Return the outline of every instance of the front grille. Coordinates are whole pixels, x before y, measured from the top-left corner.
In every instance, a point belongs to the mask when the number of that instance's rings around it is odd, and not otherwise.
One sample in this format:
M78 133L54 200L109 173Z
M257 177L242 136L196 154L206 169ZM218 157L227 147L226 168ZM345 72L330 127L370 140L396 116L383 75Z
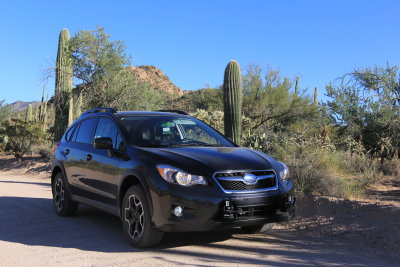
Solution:
M244 182L240 181L235 181L219 180L220 185L226 190L232 191L233 190L252 190L268 188L273 187L277 184L276 183L275 179L261 179L263 180L259 180L256 184L252 185L246 185Z
M251 171L217 172L214 176L221 187L224 191L229 193L234 192L259 191L266 191L273 190L277 189L277 178L275 172L271 170L264 170L262 171ZM257 177L257 182L253 184L245 184L243 180L243 176L250 173L253 174Z

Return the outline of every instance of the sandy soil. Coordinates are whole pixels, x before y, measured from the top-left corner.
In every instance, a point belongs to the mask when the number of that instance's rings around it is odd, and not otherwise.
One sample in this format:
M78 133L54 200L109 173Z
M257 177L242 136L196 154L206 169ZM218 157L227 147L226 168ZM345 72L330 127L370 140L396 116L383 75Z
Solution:
M49 180L48 163L31 159L21 163L2 157L0 164L0 266L144 266L170 266L179 265L202 266L236 266L251 265L284 266L300 265L309 266L400 266L399 244L400 230L400 182L393 180L370 188L368 199L361 201L351 201L327 197L307 198L298 203L298 216L291 224L277 225L268 235L252 235L244 234L238 229L227 231L204 233L171 233L166 235L161 245L155 248L143 250L131 247L123 238L121 224L118 218L81 205L76 216L67 218L58 217L53 210Z

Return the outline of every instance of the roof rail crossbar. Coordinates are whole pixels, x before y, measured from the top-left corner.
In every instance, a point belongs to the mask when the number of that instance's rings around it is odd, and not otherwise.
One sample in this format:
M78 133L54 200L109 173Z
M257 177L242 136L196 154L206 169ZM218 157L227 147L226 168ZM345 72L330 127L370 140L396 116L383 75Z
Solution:
M100 108L96 108L88 110L82 113L81 116L87 115L89 114L102 112L115 113L117 112L117 110L113 108L101 107Z
M164 112L175 113L185 115L190 115L186 112L181 110L156 110L159 112Z

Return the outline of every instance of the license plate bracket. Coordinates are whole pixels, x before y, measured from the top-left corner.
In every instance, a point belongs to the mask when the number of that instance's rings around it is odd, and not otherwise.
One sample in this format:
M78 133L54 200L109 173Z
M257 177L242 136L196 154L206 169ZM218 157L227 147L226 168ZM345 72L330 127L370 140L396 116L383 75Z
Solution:
M223 218L226 220L233 220L237 218L237 213L236 206L234 202L230 200L224 200L223 203Z

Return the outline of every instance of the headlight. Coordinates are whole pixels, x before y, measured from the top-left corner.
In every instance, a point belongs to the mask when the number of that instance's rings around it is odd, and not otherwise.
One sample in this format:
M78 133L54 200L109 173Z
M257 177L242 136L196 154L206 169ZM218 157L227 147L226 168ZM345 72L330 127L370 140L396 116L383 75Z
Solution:
M204 176L195 175L187 173L179 169L166 165L159 165L158 164L157 169L160 174L164 179L165 180L170 183L175 183L184 186L190 186L198 184L207 185L207 182Z
M282 162L279 163L282 165L283 169L279 172L279 176L282 181L287 181L289 178L289 170L287 166Z

